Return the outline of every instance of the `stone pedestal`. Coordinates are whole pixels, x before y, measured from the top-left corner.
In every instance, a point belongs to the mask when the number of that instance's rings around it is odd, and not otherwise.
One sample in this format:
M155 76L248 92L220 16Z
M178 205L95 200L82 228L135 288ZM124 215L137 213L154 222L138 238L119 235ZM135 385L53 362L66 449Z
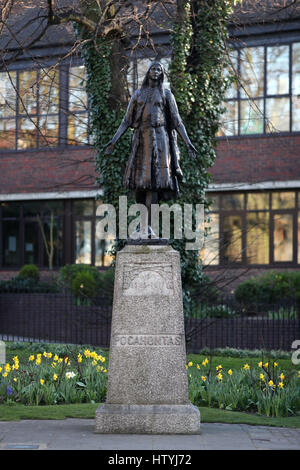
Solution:
M197 434L200 429L200 414L198 409L189 402L186 366L186 357L179 253L170 246L148 245L128 245L117 254L109 364L107 398L106 403L97 408L95 420L95 433L104 433Z

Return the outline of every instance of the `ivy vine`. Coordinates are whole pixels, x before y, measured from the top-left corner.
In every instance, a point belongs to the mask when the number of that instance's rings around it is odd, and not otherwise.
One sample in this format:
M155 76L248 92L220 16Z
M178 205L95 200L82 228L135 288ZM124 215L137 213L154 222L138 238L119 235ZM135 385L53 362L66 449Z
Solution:
M171 87L190 138L198 152L195 160L189 157L184 144L178 138L181 152L181 165L184 175L184 179L181 184L181 197L175 201L181 205L185 203L194 204L205 203L205 191L211 179L208 169L214 163L216 156L216 135L220 124L220 116L224 110L222 105L225 92L230 80L224 80L223 70L226 65L225 45L227 40L227 22L232 13L235 0L194 0L183 3L183 9L175 21L171 38L172 50L172 59L169 70ZM122 178L130 150L131 133L127 132L119 141L113 154L105 155L104 147L114 134L124 115L125 109L112 110L109 105L109 96L111 85L110 55L113 43L103 39L98 39L96 49L93 41L86 41L82 49L82 54L87 74L87 90L90 101L90 129L96 150L95 165L99 176L98 180L104 193L104 202L112 204L118 209L118 197L127 193L122 184ZM185 251L186 240L171 240L172 246L180 252L184 302L187 309L191 304L191 296L193 289L205 280L203 273L198 251ZM77 26L77 33L84 37L84 32ZM123 246L117 241L116 250Z

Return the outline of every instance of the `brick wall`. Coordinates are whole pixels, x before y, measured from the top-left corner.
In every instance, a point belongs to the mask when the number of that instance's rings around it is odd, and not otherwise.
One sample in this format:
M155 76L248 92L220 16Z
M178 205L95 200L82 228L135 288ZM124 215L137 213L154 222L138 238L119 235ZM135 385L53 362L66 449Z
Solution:
M217 159L210 171L215 183L236 183L240 182L253 183L268 181L300 180L300 166L299 162L300 152L300 135L291 135L285 136L279 135L277 136L267 136L256 138L245 137L241 138L223 139L219 141L217 149Z
M93 150L88 148L74 149L70 147L66 149L49 151L15 152L9 153L0 156L0 194L23 193L50 191L95 190L95 184L94 186L96 176L94 162Z

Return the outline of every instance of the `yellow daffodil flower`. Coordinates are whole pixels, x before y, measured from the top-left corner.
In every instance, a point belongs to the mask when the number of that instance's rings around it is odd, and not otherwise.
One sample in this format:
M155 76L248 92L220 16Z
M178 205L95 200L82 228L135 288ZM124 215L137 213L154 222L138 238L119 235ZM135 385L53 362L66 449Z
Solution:
M229 368L228 373L231 377L232 373L233 373L231 369L230 370Z
M35 356L34 355L30 355L29 357L29 361L33 361L35 358Z
M222 380L223 377L221 371L217 376L218 379L221 380Z
M281 381L283 381L285 377L283 373L281 373L280 376Z
M275 387L275 385L273 381L271 379L268 383L269 386L271 387Z
M259 380L265 381L265 377L264 374L260 374L259 378L261 379Z
M218 365L217 367L216 365L216 369L217 371L221 369L222 369L222 365Z
M278 384L281 389L285 386L284 385L283 382L279 382L279 384Z
M13 381L16 382L17 382L17 378L14 378Z
M245 364L243 367L244 370L249 370L250 368L249 364Z
M58 378L58 375L56 374L53 375L53 379L55 382Z
M43 380L45 379L40 379L40 384L43 385L45 381Z
M264 365L265 368L268 368L268 364L269 365L267 361Z
M263 364L261 360L258 364L259 367L261 368Z
M199 371L200 369L200 367L198 363L196 366Z
M7 371L6 373L5 371L2 375L3 377L7 377L8 375Z
M53 359L54 361L58 361L59 359L58 355L56 354Z
M275 361L273 365L275 366L273 367L278 367L278 363L276 362Z
M188 364L188 367L192 367L193 366L193 362L191 360Z

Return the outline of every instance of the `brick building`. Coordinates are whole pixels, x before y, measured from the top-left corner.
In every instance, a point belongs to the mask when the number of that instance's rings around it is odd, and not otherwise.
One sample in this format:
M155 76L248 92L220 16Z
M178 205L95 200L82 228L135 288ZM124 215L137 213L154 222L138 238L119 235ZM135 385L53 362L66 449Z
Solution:
M207 195L213 199L210 233L203 254L206 273L218 281L219 287L231 290L243 277L270 269L300 269L300 167L299 163L300 125L300 22L299 7L273 9L274 2L254 2L255 8L251 8L251 2L238 11L229 26L232 47L231 60L241 79L228 92L222 130L218 136L217 159L211 170L213 181ZM46 236L49 237L51 213L54 217L55 268L68 263L81 262L94 264L100 268L111 264L103 240L98 240L95 228L97 221L95 196L101 194L101 187L95 186L94 156L87 131L88 121L88 102L84 87L84 67L78 53L68 54L75 40L71 26L53 26L33 48L23 50L18 56L19 45L7 30L2 34L1 47L5 47L8 61L16 53L16 58L9 64L9 72L3 67L0 74L0 277L11 277L23 264L34 263L47 270L48 262L37 214L41 219ZM26 43L30 27L28 21L36 10L34 3L32 8L18 11L10 20L12 27L18 23L21 38ZM130 82L136 87L150 59L141 54L131 63ZM154 36L161 49L164 63L167 67L170 54L169 34L159 30ZM56 69L50 68L60 60Z

